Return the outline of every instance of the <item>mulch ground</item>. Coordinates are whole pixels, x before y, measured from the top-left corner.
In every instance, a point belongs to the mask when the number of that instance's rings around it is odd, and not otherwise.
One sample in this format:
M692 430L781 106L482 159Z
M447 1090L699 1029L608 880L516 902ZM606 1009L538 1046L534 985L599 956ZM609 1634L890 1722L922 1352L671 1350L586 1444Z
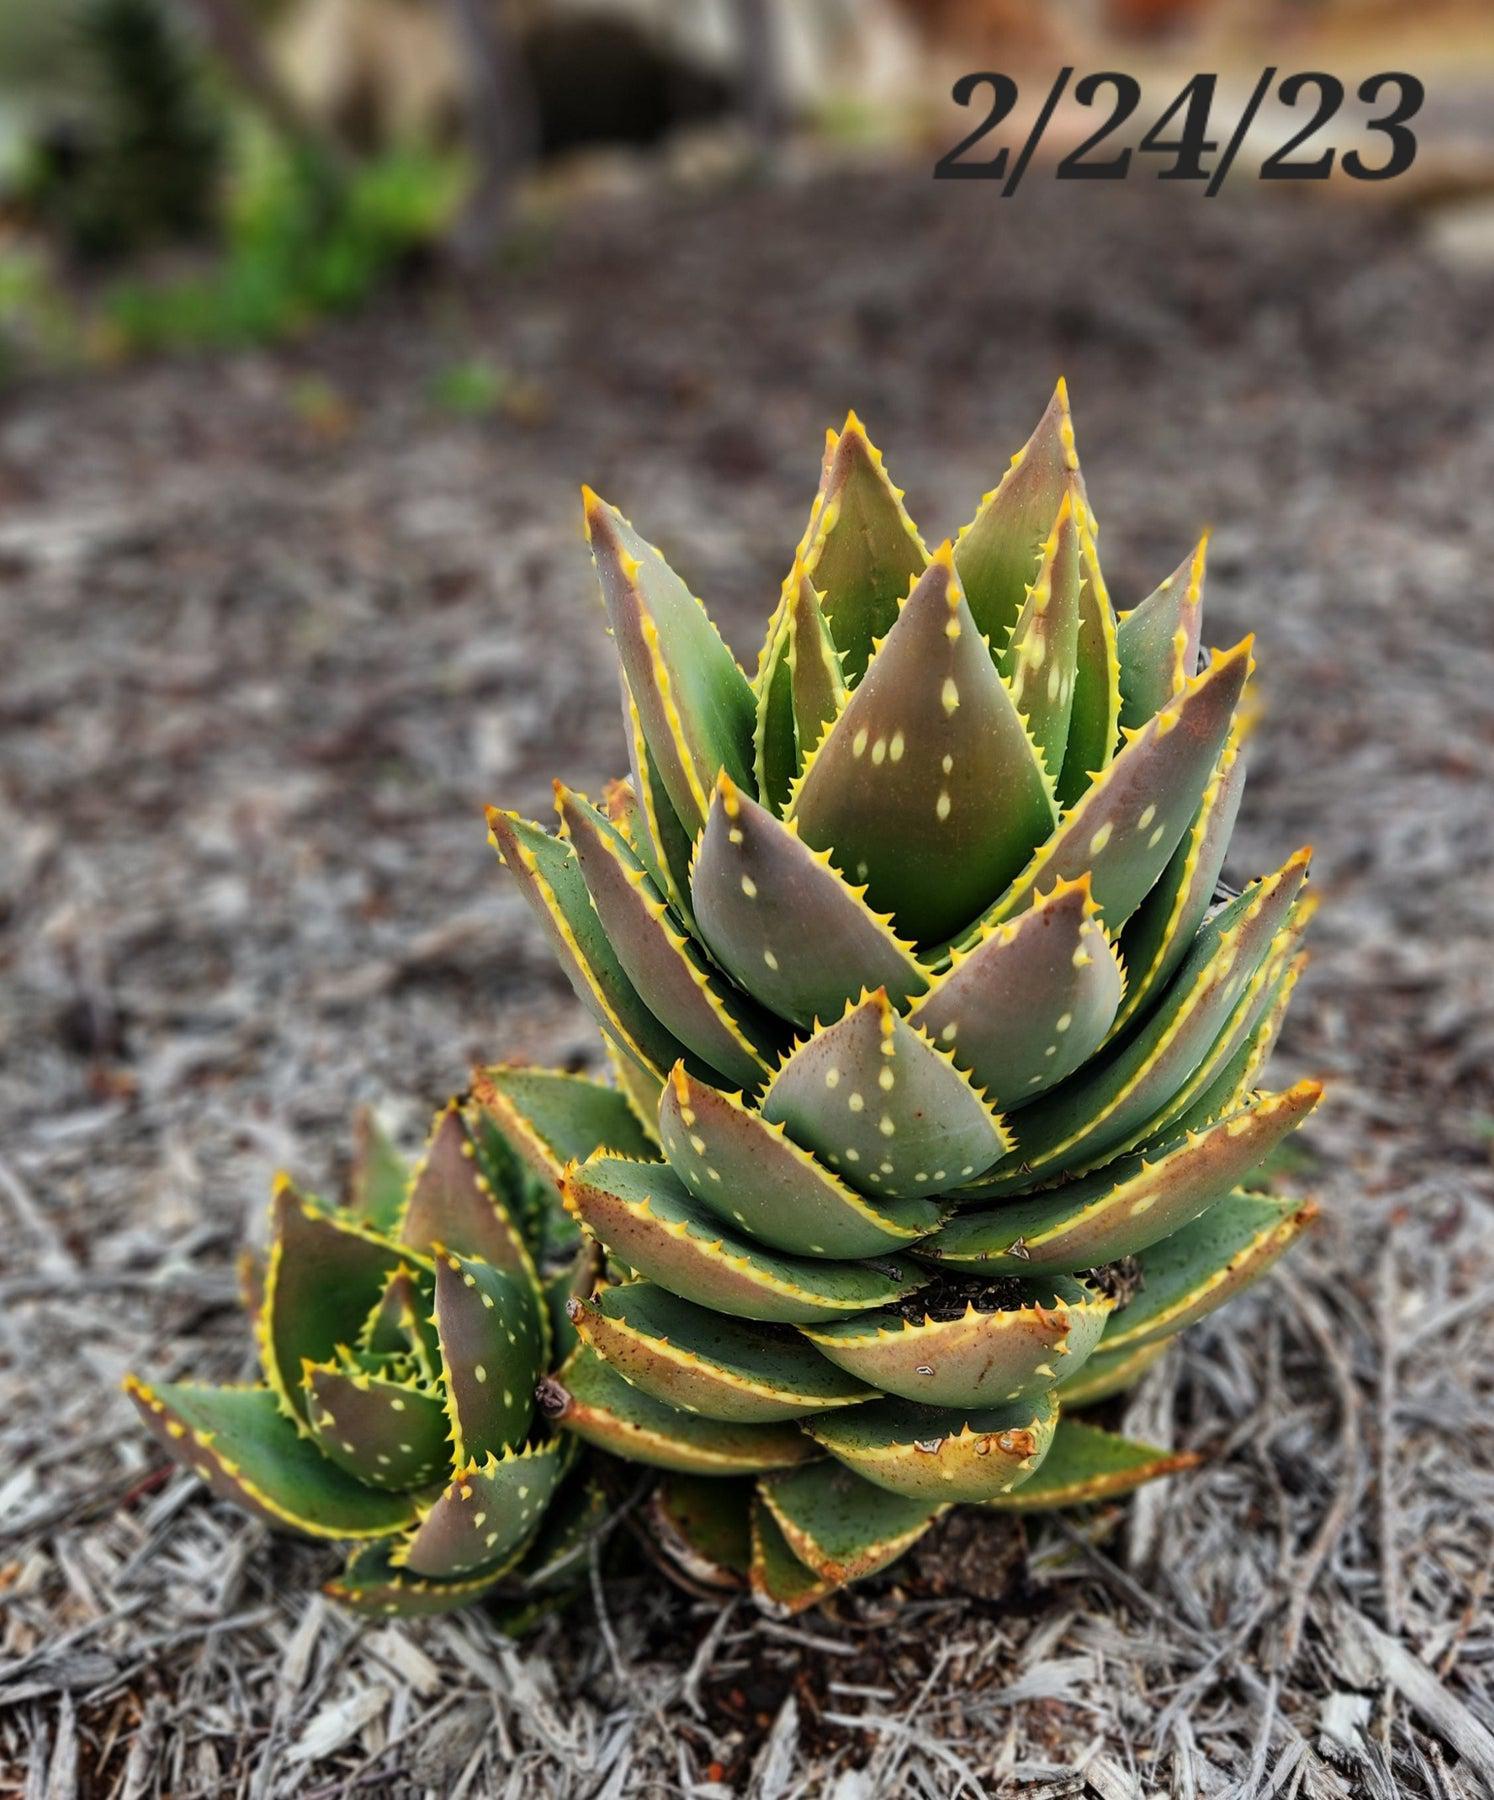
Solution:
M664 1794L1000 1795L1477 1796L1494 1778L1494 1323L1494 956L1494 613L1494 280L1431 261L1415 221L1331 202L1031 186L1012 204L965 185L865 172L716 194L594 199L536 238L522 264L480 291L402 294L289 350L35 384L12 394L0 426L0 970L0 1773L29 1795ZM1024 437L1059 372L1067 373L1112 592L1131 604L1212 524L1207 638L1259 631L1262 711L1231 874L1248 877L1311 840L1325 903L1276 1073L1328 1075L1332 1093L1283 1179L1320 1196L1323 1220L1289 1270L1188 1338L1131 1403L1133 1429L1205 1453L1205 1465L1100 1518L1031 1526L1024 1559L997 1526L962 1520L887 1579L789 1627L678 1595L645 1572L513 1646L479 1612L402 1628L359 1626L316 1597L328 1558L265 1534L161 1466L116 1388L126 1367L237 1377L248 1368L232 1268L280 1165L335 1185L360 1100L412 1135L477 1057L591 1058L594 1040L484 841L482 801L546 812L552 772L593 790L624 761L607 646L578 527L577 483L588 479L664 546L749 657L813 490L824 426L860 409L928 534L954 530ZM509 378L496 412L461 419L437 401L444 371L480 355Z

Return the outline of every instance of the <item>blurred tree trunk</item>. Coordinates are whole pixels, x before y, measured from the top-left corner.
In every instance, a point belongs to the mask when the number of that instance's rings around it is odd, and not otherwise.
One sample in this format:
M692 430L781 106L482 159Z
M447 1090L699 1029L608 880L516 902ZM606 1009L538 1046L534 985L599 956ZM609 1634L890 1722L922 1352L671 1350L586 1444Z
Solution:
M759 146L769 149L781 139L787 120L782 84L777 24L774 14L775 0L735 0L740 77L739 86L742 112Z
M468 136L477 164L477 184L454 234L453 248L460 261L476 267L489 259L499 243L507 218L514 181L533 157L539 139L535 102L512 23L493 0L446 0L464 57L467 83Z

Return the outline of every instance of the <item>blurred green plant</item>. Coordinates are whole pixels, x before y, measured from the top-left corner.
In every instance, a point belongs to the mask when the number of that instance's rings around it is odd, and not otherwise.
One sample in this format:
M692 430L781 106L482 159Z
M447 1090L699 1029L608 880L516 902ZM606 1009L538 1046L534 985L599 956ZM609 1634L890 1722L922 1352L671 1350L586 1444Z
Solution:
M63 88L70 91L28 148L18 187L24 208L57 233L72 252L92 261L208 236L216 219L227 145L226 113L199 55L160 0L72 0L55 8L54 40L65 50Z
M222 254L210 268L174 279L129 279L114 286L103 300L106 326L122 353L237 346L292 336L320 315L356 308L384 278L433 249L446 232L462 194L465 174L458 160L412 149L390 152L347 170L333 170L312 156L275 141L263 132L246 130L226 209Z

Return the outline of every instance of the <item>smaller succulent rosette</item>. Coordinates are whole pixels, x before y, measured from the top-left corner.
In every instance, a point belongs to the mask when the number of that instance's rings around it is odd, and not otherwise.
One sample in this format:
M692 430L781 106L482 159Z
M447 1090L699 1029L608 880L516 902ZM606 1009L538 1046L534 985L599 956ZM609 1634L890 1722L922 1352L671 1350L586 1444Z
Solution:
M329 1205L279 1176L273 1188L268 1255L248 1281L262 1379L245 1386L151 1383L132 1373L124 1386L159 1443L214 1491L278 1528L350 1544L348 1563L326 1591L355 1610L378 1615L435 1614L490 1594L508 1602L510 1623L563 1598L585 1571L589 1541L605 1513L605 1501L577 1439L552 1434L535 1402L538 1385L577 1342L565 1306L596 1277L595 1256L546 1188L529 1174L486 1112L455 1099L438 1113L422 1158L411 1170L366 1114L361 1120L345 1205Z

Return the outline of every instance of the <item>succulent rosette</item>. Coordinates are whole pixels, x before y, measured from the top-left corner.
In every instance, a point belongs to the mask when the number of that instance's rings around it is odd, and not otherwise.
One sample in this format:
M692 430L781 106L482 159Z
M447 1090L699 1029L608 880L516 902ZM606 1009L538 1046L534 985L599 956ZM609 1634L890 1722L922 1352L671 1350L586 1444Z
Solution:
M331 1206L277 1177L272 1198L268 1255L248 1281L262 1380L242 1387L152 1382L130 1375L125 1386L159 1443L217 1493L278 1528L352 1545L345 1569L326 1590L356 1610L382 1615L433 1614L491 1594L505 1600L512 1623L566 1595L585 1574L589 1542L606 1509L577 1441L552 1434L536 1404L536 1387L576 1342L565 1303L594 1284L596 1258L547 1187L526 1171L486 1112L455 1100L437 1115L424 1155L412 1171L367 1117L361 1121L346 1204Z
M795 1608L894 1559L951 1503L1028 1510L1113 1495L1180 1462L1074 1416L1132 1383L1177 1332L1261 1275L1311 1216L1311 1205L1257 1191L1252 1172L1318 1102L1316 1083L1268 1093L1259 1083L1302 960L1298 946L1311 909L1305 850L1235 894L1219 882L1245 775L1241 747L1250 640L1207 656L1199 649L1205 547L1128 612L1112 607L1062 385L1034 433L958 536L929 552L855 415L827 441L819 489L750 679L684 582L621 514L586 491L585 522L620 663L631 772L596 803L557 783L558 831L494 809L493 841L612 1052L617 1085L502 1066L481 1073L473 1092L609 1257L609 1279L569 1305L579 1340L549 1392L559 1426L592 1444L670 1471L654 1507L661 1532L695 1571L750 1579L767 1604Z

